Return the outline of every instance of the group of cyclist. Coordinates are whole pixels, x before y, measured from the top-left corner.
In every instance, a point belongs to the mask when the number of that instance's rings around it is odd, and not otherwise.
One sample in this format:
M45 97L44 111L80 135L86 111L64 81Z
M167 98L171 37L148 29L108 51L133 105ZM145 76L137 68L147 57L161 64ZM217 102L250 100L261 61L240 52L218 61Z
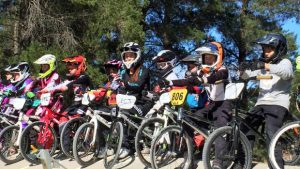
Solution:
M139 44L132 42L128 42L122 47L121 54L121 61L114 59L108 60L104 65L108 80L104 87L129 93L137 97L137 101L134 107L128 111L139 116L143 116L153 107L153 101L146 102L141 99L144 93L142 91L149 91L160 92L161 88L168 86L186 86L189 92L196 94L194 99L197 101L195 116L205 117L210 116L213 121L214 127L218 128L228 125L232 117L232 103L225 99L225 86L230 80L229 71L223 63L225 56L225 52L220 42L210 42L206 43L195 50L196 55L191 55L179 60L175 53L169 50L163 50L151 59L155 63L157 72L154 85L148 84L151 80L153 72L143 64L142 52ZM272 79L259 81L259 86L260 90L257 102L250 112L250 115L246 118L251 126L259 126L265 121L268 145L275 132L283 125L285 119L289 113L290 96L289 96L293 74L293 67L290 61L284 57L287 53L287 42L285 37L280 34L267 34L256 41L257 44L261 45L263 51L260 59L246 64L240 64L239 71L241 78L245 79L260 75L272 75ZM24 95L30 91L39 94L58 91L62 92L66 91L72 93L74 99L71 106L69 106L61 113L75 117L84 115L86 107L81 104L82 94L88 90L93 88L92 83L86 72L87 66L85 57L81 55L74 56L66 58L63 61L66 65L68 72L66 80L62 82L60 75L56 72L57 62L56 57L51 54L46 54L33 63L40 65L40 72L38 78L31 79L28 62L22 62L8 66L5 70L7 84L3 85L1 89L2 93L12 93L20 95ZM218 153L227 143L219 139L216 149L216 158L213 163L213 169L224 169L223 161L218 158ZM124 158L133 152L125 138L120 154L119 158ZM281 150L277 149L277 160L282 168L284 168L284 163L281 157ZM234 166L235 169L242 168L243 164L243 159L239 159ZM256 137L251 133L247 133L246 127L244 131L253 144ZM200 104L198 103L199 97L203 97L208 96L207 102ZM175 69L180 64L186 65L186 71ZM199 86L205 86L205 92L199 92ZM60 130L63 126L66 119L61 119ZM193 133L188 131L192 138Z

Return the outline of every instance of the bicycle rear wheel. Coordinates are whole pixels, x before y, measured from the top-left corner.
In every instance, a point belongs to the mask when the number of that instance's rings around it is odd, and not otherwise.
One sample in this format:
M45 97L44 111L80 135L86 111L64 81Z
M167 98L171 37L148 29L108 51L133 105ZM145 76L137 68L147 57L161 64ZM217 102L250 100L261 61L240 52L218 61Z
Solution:
M122 123L117 121L111 127L110 132L107 139L105 149L104 161L104 165L106 169L111 169L116 163L118 159L123 140L123 127ZM114 154L110 156L109 152L113 150Z
M150 156L151 165L153 169L157 169L162 167L165 168L171 168L169 169L180 168L187 169L192 165L193 161L193 148L191 138L184 131L182 134L181 128L177 126L169 126L160 131L160 132L153 140L151 147Z
M275 149L279 148L282 149L282 156L285 165L295 165L299 162L300 158L300 121L295 121L297 122L292 122L285 125L278 130L274 135L271 141L269 148L269 157L271 165L275 168L280 168L276 160L276 158Z
M241 131L239 134L237 148L234 147L234 141L233 128L230 126L226 126L217 129L209 136L205 143L203 150L202 158L203 160L204 168L211 169L214 163L218 163L224 168L231 168L235 165L240 165L244 169L250 169L252 166L252 151L249 140L247 138ZM217 157L215 156L217 151Z

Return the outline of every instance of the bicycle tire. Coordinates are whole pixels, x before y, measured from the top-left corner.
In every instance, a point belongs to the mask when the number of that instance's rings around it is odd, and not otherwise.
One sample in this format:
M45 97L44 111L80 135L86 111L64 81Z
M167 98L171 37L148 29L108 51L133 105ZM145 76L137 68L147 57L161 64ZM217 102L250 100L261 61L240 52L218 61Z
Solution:
M14 146L14 143L17 141L19 133L19 126L8 126L1 131L0 136L0 141L1 147L0 154L0 158L4 163L9 164L15 163L20 161L24 158L23 157L20 151L19 146L17 147ZM10 151L8 150L12 148L14 149L19 153L15 153L17 154L15 158L16 159L9 159L8 156L4 155L5 154L9 154L9 152L5 153L7 151L5 150ZM6 146L4 146L5 143L8 144L8 148L6 149ZM12 134L14 131L15 135L13 134L9 135L10 131ZM6 140L6 139L9 139L7 143ZM8 137L8 138L6 137L7 135ZM14 147L11 147L12 146Z
M181 127L172 125L167 127L160 131L160 133L153 139L150 152L150 156L151 166L153 169L157 169L161 167L168 167L164 164L168 163L168 165L169 165L168 161L164 161L161 163L157 164L156 161L156 156L159 152L155 150L159 147L162 147L163 151L168 153L165 154L173 157L174 151L174 146L179 145L179 149L184 144L176 144L177 142L175 144L171 144L171 140L169 146L173 148L173 150L169 151L170 150L165 151L167 146L168 145L164 144L161 146L155 146L160 142L161 142L162 137L168 136L166 137L170 138L170 134L168 133L173 132L180 134L181 132ZM178 156L178 154L182 153L188 155L183 158L184 159L183 163L180 163L180 168L187 169L192 165L193 159L193 147L191 139L185 131L182 135L185 141L185 144L187 151L182 152L179 150L177 155L176 153L178 152L175 152L175 156ZM176 142L177 141L178 141L179 136L173 135L176 136L171 138L174 138ZM170 168L178 168L173 166Z
M66 156L70 158L74 158L73 153L73 139L75 134L78 129L85 121L83 117L78 117L80 118L75 118L70 120L67 122L66 123L63 128L60 135L60 141L61 149ZM68 141L65 141L65 139L68 139ZM71 130L70 128L71 126ZM70 138L67 138L68 137Z
M146 127L150 125L155 123L159 123L163 125L164 121L162 118L154 117L153 118L147 119L144 121L143 121L141 125L138 129L135 139L135 147L136 153L141 162L147 167L151 167L151 163L150 160L146 160L146 159L143 154L142 155L141 148L142 146L140 145L141 140L145 137L143 137L143 132ZM151 139L150 142L146 142L144 138L143 143L148 145L145 145L151 147ZM152 138L156 137L152 135Z
M212 169L211 161L214 161L210 158L211 152L211 150L214 150L213 146L216 139L221 137L222 138L227 138L230 140L232 140L232 134L231 134L233 130L231 126L227 126L216 129L213 133L211 133L205 143L203 150L202 156L203 164L205 169ZM243 169L250 169L252 166L252 151L249 140L247 138L241 131L240 133L240 137L239 137L242 144L242 146L245 156L245 162L243 166L242 165ZM233 161L227 161L227 163L225 159L222 159L223 162L226 166L223 168L227 168L229 166L233 165L236 159L230 159ZM225 153L222 157L226 157ZM236 152L236 150L232 150L235 152Z
M271 165L275 168L280 168L276 160L275 155L275 146L280 143L278 143L279 139L281 140L280 145L287 145L288 148L291 148L291 150L297 150L294 153L295 156L290 160L285 160L284 158L284 164L289 165L296 165L300 159L299 153L296 153L300 150L299 139L299 133L294 133L294 128L298 128L298 131L300 131L300 122L298 121L295 122L291 122L281 127L274 135L271 140L268 153ZM283 152L288 152L288 155L289 157L291 153L293 156L293 152L289 152L288 150L284 149ZM296 138L299 140L292 140L295 139L291 136L295 134L297 134ZM288 132L290 129L293 133L289 134Z
M124 135L123 130L123 126L121 122L117 121L111 127L111 129L108 137L107 138L106 144L105 147L104 164L104 167L107 169L112 169L112 168L116 163L120 154L120 150L122 145ZM109 156L108 154L108 150L112 148L114 151L114 156L111 161L108 161ZM116 144L111 141L117 141ZM116 136L120 138L116 138L113 136ZM113 134L118 133L115 135Z
M90 165L97 161L97 159L99 158L95 157L95 152L91 157L91 158L85 161L84 159L83 161L83 157L87 157L85 156L89 154L87 153L93 152L90 150L95 150L95 145L92 147L90 144L93 139L94 132L94 125L95 124L87 122L89 123L84 123L84 124L80 126L75 134L73 142L73 155L77 163L83 167L89 166ZM86 141L91 141L89 142L81 142L84 141L84 138L86 135L87 134L90 136ZM88 151L84 151L84 154L80 154L79 150L86 150ZM90 133L87 133L87 129ZM91 130L88 130L89 127ZM92 132L90 131L92 130ZM91 147L88 147L89 146Z
M41 163L40 159L37 158L35 154L38 154L36 153L30 154L30 148L32 144L29 142L34 140L30 140L30 133L34 131L36 132L38 126L40 130L40 125L41 127L45 126L45 123L43 122L35 122L26 127L22 133L20 143L20 149L21 153L25 160L26 160L32 164L39 164ZM51 148L49 152L50 156L54 155L55 152L58 144L58 138L56 133L54 129L50 126L48 126L49 132L50 130L52 137L53 135L53 142ZM34 139L36 145L33 145L38 149L45 149L43 145L41 145L38 143L36 142L39 140L35 140ZM39 136L45 138L49 138L49 136ZM48 142L43 142L44 145Z

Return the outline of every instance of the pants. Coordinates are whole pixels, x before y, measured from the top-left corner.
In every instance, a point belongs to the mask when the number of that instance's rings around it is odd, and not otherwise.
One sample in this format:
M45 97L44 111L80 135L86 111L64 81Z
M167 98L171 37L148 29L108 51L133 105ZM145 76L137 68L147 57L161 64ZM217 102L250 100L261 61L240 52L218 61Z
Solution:
M232 109L232 104L230 101L224 100L226 101L216 101L211 103L206 107L196 112L195 115L201 117L201 118L205 118L212 119L215 128L219 128L228 125L228 121L229 123L231 121L232 113L231 115ZM225 140L221 139L217 139L216 141L216 145L217 145L215 148L216 159L220 159L221 153L220 155L221 150L223 150L226 144ZM191 135L191 131L188 131L189 135Z
M153 106L153 103L151 102L146 102L143 104L136 104L133 108L129 110L129 113L136 115L136 114L143 117L144 116L148 113ZM123 124L124 126L124 134L123 145L121 146L128 148L132 147L133 146L129 145L128 138L128 126L127 124Z
M282 127L284 121L288 114L288 110L285 108L281 106L275 105L259 105L255 107L250 111L250 115L246 117L245 121L246 121L248 125L257 129L262 124L264 120L265 122L266 142L266 147L269 147L270 142L273 136L280 127ZM241 125L241 129L247 136L251 144L252 148L253 148L255 140L255 133L251 132L245 125ZM282 158L282 152L281 148L277 146L275 152L275 156L280 168L284 169L284 162ZM272 169L272 165L268 162L269 168Z

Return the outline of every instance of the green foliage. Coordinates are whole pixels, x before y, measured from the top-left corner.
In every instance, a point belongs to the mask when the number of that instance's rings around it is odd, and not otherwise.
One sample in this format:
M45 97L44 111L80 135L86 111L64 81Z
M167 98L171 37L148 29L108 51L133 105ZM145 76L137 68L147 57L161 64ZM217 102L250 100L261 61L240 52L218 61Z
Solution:
M97 4L97 0L70 0L72 3L82 5L86 5L93 6Z
M0 65L2 69L9 64L18 62L22 60L30 63L32 74L37 77L40 68L32 63L41 56L48 53L54 54L59 62L57 68L58 72L63 78L66 73L65 65L60 61L66 56L82 54L87 57L88 65L87 73L91 78L96 86L102 85L106 78L100 71L101 65L109 58L114 56L120 59L120 53L119 48L125 43L131 41L137 42L144 47L145 55L150 57L156 54L160 49L170 49L181 55L187 55L202 43L210 38L208 32L214 28L221 35L223 45L238 55L238 60L242 61L253 46L252 42L266 33L275 32L283 33L287 37L289 52L287 56L292 59L298 54L294 51L298 48L295 43L296 35L282 30L281 26L283 20L294 18L299 22L299 0L284 1L276 0L238 0L234 1L200 0L181 1L177 0L72 0L65 1L59 0L26 0L8 4L0 3ZM244 109L250 109L256 101L257 90L250 89ZM297 87L300 82L299 73L296 73L292 85L292 92L295 92ZM295 114L299 114L295 108L295 101L292 94L290 111ZM264 147L257 147L258 157L265 157L265 152L259 151ZM97 60L100 64L93 64Z

